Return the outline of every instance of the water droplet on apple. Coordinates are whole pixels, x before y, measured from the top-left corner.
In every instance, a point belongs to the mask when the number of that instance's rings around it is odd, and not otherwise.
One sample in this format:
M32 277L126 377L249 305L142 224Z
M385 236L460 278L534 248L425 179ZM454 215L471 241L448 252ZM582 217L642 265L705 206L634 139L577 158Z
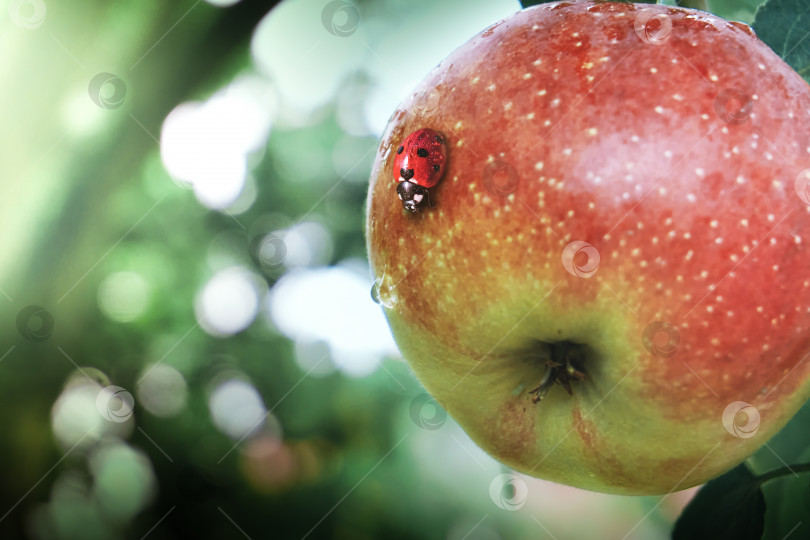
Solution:
M395 290L395 286L391 284L391 279L384 274L382 278L377 278L373 284L371 290L371 298L375 303L384 307L384 308L391 309L395 307L397 300L397 296Z
M375 281L372 286L371 291L371 297L374 302L379 305L381 302L379 296L380 283L379 280L375 280Z

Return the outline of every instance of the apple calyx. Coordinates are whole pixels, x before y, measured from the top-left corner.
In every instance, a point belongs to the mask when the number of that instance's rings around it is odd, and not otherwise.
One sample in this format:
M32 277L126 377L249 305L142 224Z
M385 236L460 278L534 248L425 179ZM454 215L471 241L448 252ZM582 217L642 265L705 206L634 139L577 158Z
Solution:
M582 366L586 356L583 345L565 341L553 343L543 343L548 350L544 352L551 357L545 361L546 369L541 383L529 393L534 395L531 401L535 404L542 400L555 383L559 383L569 395L574 395L571 386L572 381L583 381L586 377L586 372Z

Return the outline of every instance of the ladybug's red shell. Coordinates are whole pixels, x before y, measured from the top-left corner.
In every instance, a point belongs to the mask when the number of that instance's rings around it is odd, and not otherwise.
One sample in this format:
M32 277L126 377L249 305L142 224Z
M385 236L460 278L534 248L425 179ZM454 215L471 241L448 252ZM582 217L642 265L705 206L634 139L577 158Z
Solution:
M394 161L393 173L395 178L399 183L408 180L425 188L430 188L436 185L443 175L447 157L447 149L444 136L432 129L420 129L408 135L398 148Z

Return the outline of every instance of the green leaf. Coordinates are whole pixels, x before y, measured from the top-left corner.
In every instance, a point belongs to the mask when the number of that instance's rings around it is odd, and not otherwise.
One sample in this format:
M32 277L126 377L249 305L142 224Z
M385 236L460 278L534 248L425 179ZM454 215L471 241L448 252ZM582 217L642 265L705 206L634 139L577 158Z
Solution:
M710 481L701 488L695 497L686 507L676 523L673 533L673 540L689 539L694 540L706 539L717 540L731 539L736 540L760 539L764 529L765 500L754 475L742 464L727 473Z
M777 540L781 540L785 538L810 538L810 523L807 518L810 511L810 476L806 474L795 475L789 474L779 478L763 484L763 491L768 509L766 516L766 531L763 538ZM806 447L805 451L798 457L798 463L805 463L810 462L810 448Z
M810 83L810 0L769 0L756 10L753 27L758 37L769 46L787 63Z

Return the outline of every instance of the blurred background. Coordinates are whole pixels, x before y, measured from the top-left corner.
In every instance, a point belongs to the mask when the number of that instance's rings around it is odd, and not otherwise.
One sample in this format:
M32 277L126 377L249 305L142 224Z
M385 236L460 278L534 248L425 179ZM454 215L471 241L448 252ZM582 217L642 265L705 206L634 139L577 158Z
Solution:
M379 137L395 107L436 63L475 33L521 8L514 0L444 1L215 0L137 1L3 0L0 4L0 375L0 538L63 539L297 538L490 540L520 538L664 538L694 489L664 497L617 497L585 492L513 474L480 451L421 387L399 355L379 306L372 301L363 227L368 177ZM712 10L728 18L751 22L757 0L712 2Z

